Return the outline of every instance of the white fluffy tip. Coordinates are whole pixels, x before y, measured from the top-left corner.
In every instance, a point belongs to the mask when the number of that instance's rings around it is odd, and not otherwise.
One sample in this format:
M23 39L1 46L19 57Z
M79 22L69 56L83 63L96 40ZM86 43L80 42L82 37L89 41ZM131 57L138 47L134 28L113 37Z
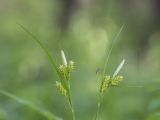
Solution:
M119 72L122 68L125 62L125 59L123 59L117 68L113 75L114 78Z
M62 60L64 65L67 66L67 62L64 51L62 50L61 49L61 54Z

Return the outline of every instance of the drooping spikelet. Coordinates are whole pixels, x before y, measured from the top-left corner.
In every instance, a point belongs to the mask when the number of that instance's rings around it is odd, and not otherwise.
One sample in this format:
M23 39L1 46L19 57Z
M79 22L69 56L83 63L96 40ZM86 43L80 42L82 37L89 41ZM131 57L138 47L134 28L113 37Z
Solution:
M56 85L57 89L62 95L67 96L67 91L63 86L61 82L56 81Z

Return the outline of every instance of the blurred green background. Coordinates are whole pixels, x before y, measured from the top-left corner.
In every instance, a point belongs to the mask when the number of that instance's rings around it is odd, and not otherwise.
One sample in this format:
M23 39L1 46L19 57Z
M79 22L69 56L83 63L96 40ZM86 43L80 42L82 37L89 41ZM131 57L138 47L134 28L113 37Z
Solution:
M58 63L61 64L60 49L64 50L68 59L75 61L76 65L75 71L72 76L71 83L72 94L77 120L92 120L96 111L99 82L95 73L97 68L103 68L104 63L105 49L108 48L112 40L120 28L122 24L126 24L111 54L107 70L107 74L112 74L122 59L126 59L125 65L121 72L125 79L123 83L118 87L114 89L110 89L105 95L100 114L100 120L160 120L160 44L160 4L159 0L145 1L147 0L80 0L0 0L0 89L7 91L23 99L31 102L37 106L46 109L65 120L71 120L71 114L68 105L63 96L59 94L55 87L55 83L57 76L45 54L36 42L21 29L17 23L21 24L27 28L40 39L49 50ZM29 107L25 106L6 96L0 93L0 120L46 120L46 118Z

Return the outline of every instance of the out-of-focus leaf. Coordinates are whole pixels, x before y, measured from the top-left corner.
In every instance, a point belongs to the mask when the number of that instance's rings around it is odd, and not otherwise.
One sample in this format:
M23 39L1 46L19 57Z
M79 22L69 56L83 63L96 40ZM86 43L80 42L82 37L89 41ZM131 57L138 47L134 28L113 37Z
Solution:
M3 90L0 90L0 94L2 94L16 101L21 104L26 106L32 109L38 113L45 117L49 120L62 120L62 119L56 116L52 113L46 110L39 107L28 101L20 98L10 93Z

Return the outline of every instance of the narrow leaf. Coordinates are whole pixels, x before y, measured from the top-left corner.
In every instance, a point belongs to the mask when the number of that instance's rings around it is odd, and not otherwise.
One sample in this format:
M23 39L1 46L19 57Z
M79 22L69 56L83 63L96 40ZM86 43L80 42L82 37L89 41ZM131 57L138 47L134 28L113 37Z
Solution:
M56 71L56 72L58 75L59 79L67 90L68 90L68 87L67 87L65 82L61 79L63 79L63 76L61 74L55 61L48 50L41 42L35 35L30 32L27 28L20 24L18 24L31 38L37 42L42 49L46 54L49 60L53 66L53 67Z
M115 46L115 44L119 37L125 25L123 24L118 32L114 38L113 38L110 49L108 51L106 47L106 58L105 56L106 59L104 65L103 75L104 73L105 75L105 70L106 70L109 59L114 46Z
M31 37L31 38L37 42L42 49L46 54L48 57L48 58L53 66L53 67L56 71L60 79L61 79L62 76L61 75L58 69L58 67L55 61L49 52L47 48L43 45L39 39L26 28L22 25L21 24L17 24Z
M0 90L0 94L1 94L14 100L19 103L28 107L32 109L38 113L45 117L49 120L62 120L62 119L56 116L50 112L46 110L36 106L32 103L26 100L20 98L10 93L3 90Z

